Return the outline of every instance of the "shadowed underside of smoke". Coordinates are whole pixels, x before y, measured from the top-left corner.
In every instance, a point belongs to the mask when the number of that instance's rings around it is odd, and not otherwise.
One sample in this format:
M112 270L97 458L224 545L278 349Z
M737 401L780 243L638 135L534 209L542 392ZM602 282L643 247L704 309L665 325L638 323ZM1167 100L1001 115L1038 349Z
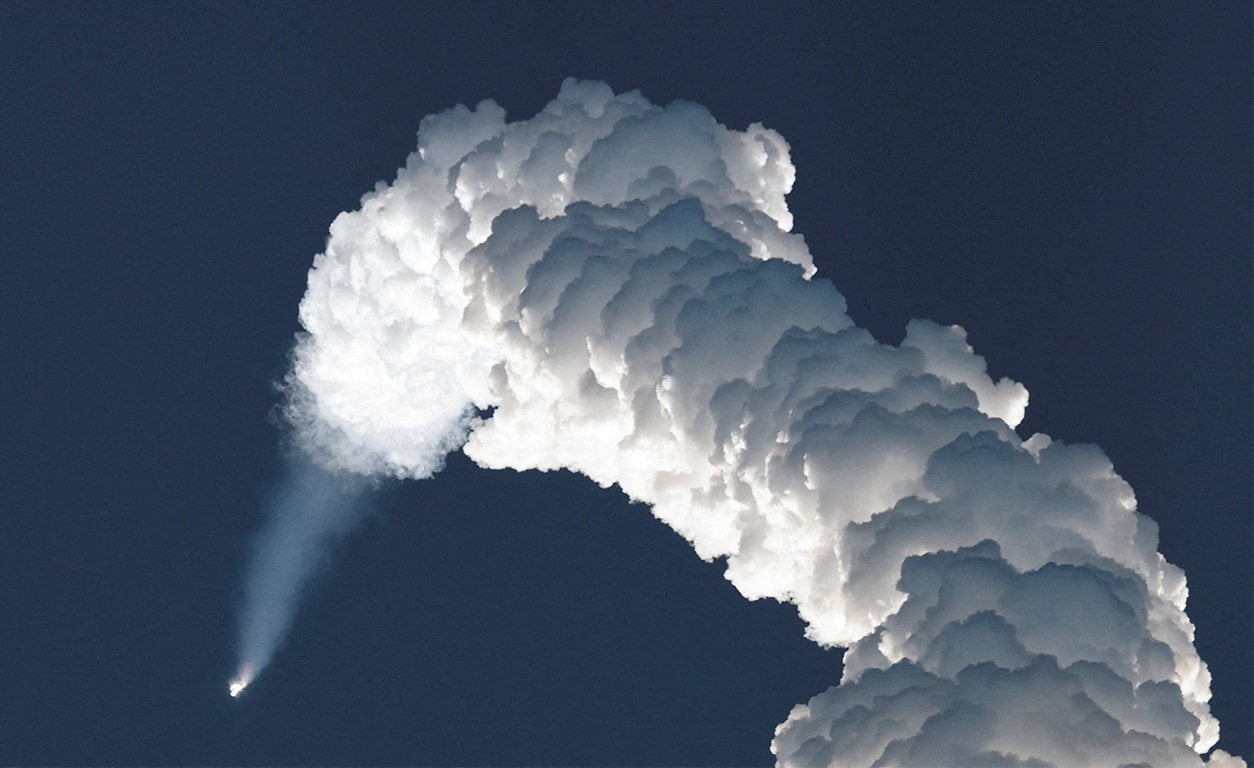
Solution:
M777 729L772 747L781 765L1201 765L1219 730L1208 709L1209 677L1193 646L1183 574L1157 554L1157 526L1135 510L1134 495L1098 448L1016 435L1028 392L1012 380L993 381L959 328L912 320L901 346L882 345L847 316L841 294L820 278L785 206L795 176L784 138L757 124L731 131L691 102L655 107L636 92L615 95L603 84L570 80L540 115L512 124L492 101L427 117L405 167L333 223L326 251L317 257L300 311L304 328L289 379L288 414L303 448L325 466L366 474L425 478L459 447L483 467L573 469L646 503L705 559L726 558L727 578L746 596L794 602L815 642L847 648L843 683L798 706ZM1216 751L1209 765L1242 764Z

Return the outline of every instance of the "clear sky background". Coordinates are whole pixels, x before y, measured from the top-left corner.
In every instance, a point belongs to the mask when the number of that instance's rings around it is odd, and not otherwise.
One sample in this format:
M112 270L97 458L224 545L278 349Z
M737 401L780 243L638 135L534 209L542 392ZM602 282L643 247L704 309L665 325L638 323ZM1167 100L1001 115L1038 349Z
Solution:
M0 764L767 764L771 732L792 707L840 680L840 654L809 644L791 606L748 602L644 508L569 474L486 473L459 456L435 480L386 486L304 604L285 649L241 700L227 698L242 566L266 491L282 471L281 430L271 416L309 266L333 218L405 161L422 115L493 97L516 119L535 114L569 74L640 90L655 103L692 98L732 128L759 120L788 138L799 179L789 203L821 270L846 295L852 317L883 340L898 343L911 316L962 324L994 372L1026 383L1033 398L1020 432L1102 445L1162 530L1161 552L1188 572L1198 651L1210 666L1222 748L1251 757L1251 10L1245 2L947 4L863 2L804 12L750 4L208 5L0 4L0 410Z

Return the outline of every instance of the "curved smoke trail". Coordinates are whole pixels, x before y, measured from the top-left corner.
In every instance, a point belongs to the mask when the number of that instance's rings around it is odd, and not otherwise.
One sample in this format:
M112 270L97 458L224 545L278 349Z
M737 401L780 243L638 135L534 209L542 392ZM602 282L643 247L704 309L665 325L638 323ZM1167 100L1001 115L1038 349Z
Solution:
M426 478L458 447L483 467L578 470L604 486L616 484L690 541L701 558L726 558L726 577L749 599L768 597L795 603L816 643L848 647L842 684L795 708L776 730L772 748L781 765L1244 766L1216 750L1218 724L1208 711L1209 675L1192 644L1184 574L1158 554L1156 525L1136 512L1134 495L1098 448L1016 435L1029 395L1017 382L992 380L960 328L913 321L901 346L880 344L847 317L841 294L815 274L804 239L793 234L785 197L795 178L784 139L761 125L730 131L692 102L656 107L635 92L615 96L605 84L567 80L557 98L531 120L511 123L492 101L424 118L415 151L391 185L381 185L333 223L326 252L317 257L299 313L304 327L289 380L288 414L306 451L325 466L361 473Z

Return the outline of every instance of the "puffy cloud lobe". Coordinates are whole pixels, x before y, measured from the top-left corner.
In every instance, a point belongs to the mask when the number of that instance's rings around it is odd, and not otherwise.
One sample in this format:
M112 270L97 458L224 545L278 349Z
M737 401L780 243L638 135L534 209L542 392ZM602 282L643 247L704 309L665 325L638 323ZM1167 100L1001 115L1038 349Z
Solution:
M615 95L603 84L567 80L556 100L532 119L510 124L495 103L424 118L415 151L392 184L379 186L333 224L327 250L316 261L300 311L304 328L289 379L289 415L306 450L334 468L407 477L427 477L458 446L483 467L573 469L646 503L705 559L726 558L728 579L747 597L793 601L816 642L849 647L843 683L793 711L771 744L782 765L1199 765L1219 733L1207 708L1209 677L1193 646L1183 574L1157 554L1157 527L1135 511L1135 497L1098 449L1015 434L1029 397L1022 384L992 380L960 328L913 320L900 347L882 344L847 318L843 298L828 281L816 279L805 241L793 233L785 199L795 177L784 138L760 125L730 131L696 103L656 107L635 92Z
M1077 553L1023 573L1005 561L997 544L987 539L974 546L907 557L898 586L908 598L879 630L856 643L847 656L844 684L795 709L776 735L776 749L789 752L796 764L989 765L1126 765L1183 766L1201 764L1191 747L1200 720L1186 708L1179 685L1170 679L1172 652L1145 627L1148 596L1141 581ZM872 723L864 720L868 712L879 714Z

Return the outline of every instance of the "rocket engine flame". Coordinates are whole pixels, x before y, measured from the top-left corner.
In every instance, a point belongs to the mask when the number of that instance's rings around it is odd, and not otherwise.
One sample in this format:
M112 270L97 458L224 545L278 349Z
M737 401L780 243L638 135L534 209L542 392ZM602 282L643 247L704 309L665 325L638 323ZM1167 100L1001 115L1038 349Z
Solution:
M237 672L236 676L229 681L228 686L228 693L233 698L238 698L242 692L246 689L253 679L253 672L250 666L245 665Z

